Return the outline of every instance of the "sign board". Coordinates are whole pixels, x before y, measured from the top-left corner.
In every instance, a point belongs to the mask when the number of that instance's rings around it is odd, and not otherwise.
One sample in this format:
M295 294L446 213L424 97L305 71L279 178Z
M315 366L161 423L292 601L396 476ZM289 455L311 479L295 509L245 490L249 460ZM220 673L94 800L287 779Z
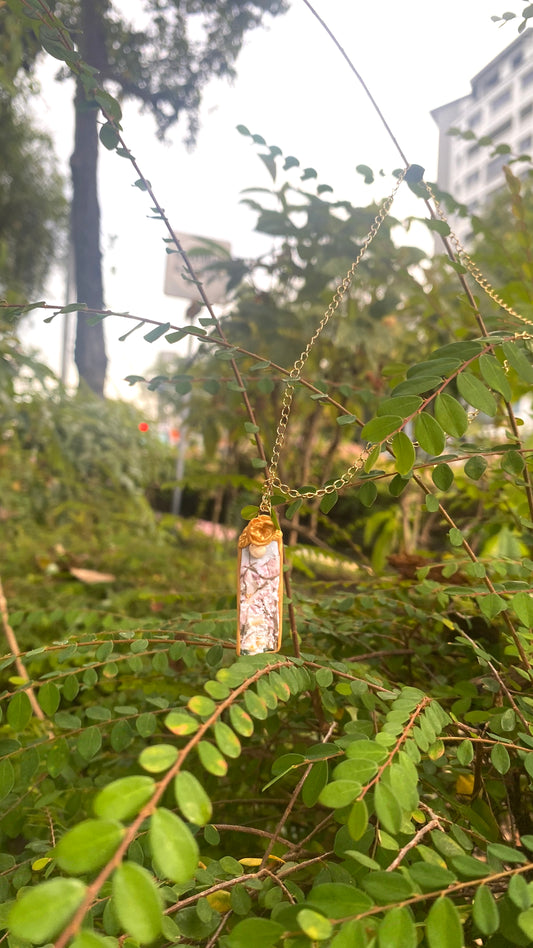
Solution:
M225 241L216 241L209 238L175 232L175 235L186 253L198 277L203 283L204 291L210 303L220 303L226 301L226 290L228 279L228 274L218 269L210 269L210 265L217 261L230 259L231 255L231 245ZM170 253L167 258L164 287L164 294L199 301L200 297L197 285L189 278L182 258L179 253Z

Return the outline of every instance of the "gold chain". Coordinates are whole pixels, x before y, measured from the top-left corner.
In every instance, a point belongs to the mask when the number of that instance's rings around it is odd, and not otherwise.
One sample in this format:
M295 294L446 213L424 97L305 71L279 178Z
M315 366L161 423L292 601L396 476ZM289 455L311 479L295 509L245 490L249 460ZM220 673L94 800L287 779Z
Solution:
M280 416L276 431L276 436L260 505L260 513L271 513L271 499L274 489L291 498L316 498L332 493L351 482L362 468L368 456L369 449L365 450L359 459L342 475L334 481L314 491L300 492L281 482L277 474L278 465L286 434L296 384L300 380L302 371L312 349L320 335L336 311L351 285L355 273L366 251L376 235L389 212L397 192L408 170L406 167L400 174L391 195L383 202L355 259L342 281L337 287L331 301L316 330L303 351L294 363L285 386Z
M440 203L429 184L425 181L424 184L434 204L439 217L450 229L449 238L454 247L459 258L477 284L489 297L495 303L511 316L517 319L526 325L533 326L533 321L520 314L512 307L504 301L486 278L465 249L456 235L451 228Z

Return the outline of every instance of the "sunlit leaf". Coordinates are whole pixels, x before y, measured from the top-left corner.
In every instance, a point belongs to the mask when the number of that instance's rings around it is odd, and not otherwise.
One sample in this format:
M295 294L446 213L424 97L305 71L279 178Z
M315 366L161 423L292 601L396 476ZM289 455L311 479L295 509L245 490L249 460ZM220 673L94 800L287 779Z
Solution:
M105 819L127 820L136 815L152 795L155 784L151 777L143 775L133 775L115 780L99 792L93 803L93 809L96 815Z
M139 944L146 944L152 942L160 932L163 918L161 897L155 883L154 877L144 867L132 862L124 862L118 867L113 876L112 885L113 908L124 931L129 933Z
M176 775L174 786L176 801L181 811L187 820L201 827L210 821L212 813L212 807L211 802L203 787L194 775L187 771L181 771Z
M191 832L181 818L169 810L163 807L157 807L150 819L149 837L152 856L155 864L163 877L177 883L185 883L193 877L198 863L199 852L197 843Z
M37 945L41 945L52 940L64 927L81 904L85 896L86 886L80 880L74 879L55 878L45 881L32 889L26 890L16 902L9 915L9 925L14 936Z
M64 835L57 844L54 850L54 856L58 864L64 871L77 875L92 872L107 863L114 854L124 836L124 828L117 820L89 819L78 824Z

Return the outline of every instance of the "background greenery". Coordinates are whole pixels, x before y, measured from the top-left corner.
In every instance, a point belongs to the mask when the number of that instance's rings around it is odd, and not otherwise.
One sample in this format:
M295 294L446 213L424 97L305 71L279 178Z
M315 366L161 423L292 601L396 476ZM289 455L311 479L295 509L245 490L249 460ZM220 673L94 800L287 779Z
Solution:
M471 222L480 239L474 254L497 287L501 305L464 283L465 266L397 243L399 223L389 217L364 256L357 278L307 364L298 389L280 475L303 496L273 499L288 540L285 633L281 653L235 659L234 541L224 538L241 527L240 508L252 517L269 451L288 367L303 348L371 226L376 210L339 201L310 168L241 127L254 141L273 178L272 191L248 193L260 229L274 239L270 257L230 263L235 302L222 328L205 306L192 335L201 337L193 359L160 365L146 383L162 409L183 413L198 432L187 471L187 502L195 513L210 516L211 537L201 532L202 521L168 516L175 464L171 451L131 406L103 402L84 392L72 398L18 345L12 321L25 307L2 307L10 322L0 350L3 439L0 454L2 577L0 611L8 648L1 661L0 732L0 925L9 946L53 943L77 948L185 944L224 948L329 946L394 948L529 945L533 937L533 752L531 546L533 495L531 483L530 163L509 154L503 194L487 217ZM351 488L314 498L312 492L360 459ZM116 149L120 115L103 96L105 146ZM147 344L166 334L170 346L191 333L191 327L145 326ZM412 177L414 217L425 219L424 188ZM74 69L83 69L62 33L61 57ZM254 409L253 422L241 403L244 389ZM443 221L427 225L448 234Z

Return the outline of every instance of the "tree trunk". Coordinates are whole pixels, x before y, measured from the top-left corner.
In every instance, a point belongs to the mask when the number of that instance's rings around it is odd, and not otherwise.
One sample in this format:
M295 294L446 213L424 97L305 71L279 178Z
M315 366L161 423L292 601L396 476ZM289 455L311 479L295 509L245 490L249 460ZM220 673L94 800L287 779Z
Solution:
M75 142L71 162L73 188L71 226L74 253L77 299L92 309L104 309L100 235L100 214L97 185L98 147L97 109L89 107L84 87L77 81L75 101ZM103 397L107 363L103 322L90 326L87 315L81 312L78 314L75 350L75 360L81 383L85 382L98 396ZM80 7L80 52L85 61L99 69L105 64L105 46L102 16L107 4L106 0L82 0Z

